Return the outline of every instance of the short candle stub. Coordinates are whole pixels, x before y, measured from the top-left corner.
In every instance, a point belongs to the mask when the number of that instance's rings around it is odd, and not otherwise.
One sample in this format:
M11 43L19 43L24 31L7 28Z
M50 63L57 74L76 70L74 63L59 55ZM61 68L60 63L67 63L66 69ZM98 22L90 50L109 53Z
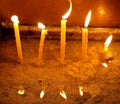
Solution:
M23 86L20 86L18 92L19 95L24 95L25 91Z
M103 62L108 62L108 63L112 61L114 58L112 55L113 54L109 51L105 51L105 50L101 53L100 57L100 61Z
M108 50L108 48L112 40L112 35L110 35L106 40L104 44L104 49L102 53L102 56L99 57L101 57L101 61L104 62L109 62L115 58L112 57L112 53Z
M65 90L61 90L60 93L60 94L66 101L67 97L67 96L65 92L63 91Z
M43 96L44 98L45 92L43 89L40 93L40 97L42 100Z

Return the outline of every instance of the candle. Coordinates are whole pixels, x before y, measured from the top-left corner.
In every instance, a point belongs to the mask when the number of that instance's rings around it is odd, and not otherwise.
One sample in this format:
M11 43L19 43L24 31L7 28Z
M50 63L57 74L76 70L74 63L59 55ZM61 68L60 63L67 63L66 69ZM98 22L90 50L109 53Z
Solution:
M110 44L112 39L112 35L110 35L106 40L104 44L104 51L108 51L108 47Z
M110 51L109 52L108 48L112 40L112 35L110 35L106 40L104 44L103 56L102 60L105 61L109 60L108 61L110 60L108 59L112 59L112 55Z
M80 96L83 96L83 87L79 86L79 90Z
M104 62L104 63L101 64L106 68L108 67L107 63Z
M23 58L22 51L20 38L19 29L18 23L19 23L18 17L15 15L11 17L11 19L14 25L14 29L16 42L17 49L18 57L20 63L23 63Z
M42 99L44 97L45 93L45 91L43 89L40 94L40 98Z
M19 96L20 95L24 95L25 91L23 86L20 86L19 90L18 91Z
M45 29L45 25L41 24L43 23L38 23L38 28L41 28L42 29L41 34L40 43L39 48L38 61L38 65L41 65L42 63L42 61L43 49L45 37L46 33L47 35L47 30Z
M60 55L61 59L60 58L62 65L64 62L65 56L65 52L66 38L66 24L67 20L66 20L69 16L72 10L72 4L71 0L69 0L70 5L69 9L66 13L66 14L62 16L61 25L61 45L60 49L61 47L60 51Z
M83 59L87 59L87 50L88 36L88 28L87 28L89 24L91 16L91 11L89 11L87 15L85 23L84 28L82 28L82 57Z
M67 97L67 96L65 92L64 91L63 89L61 92L60 90L60 94L66 101Z

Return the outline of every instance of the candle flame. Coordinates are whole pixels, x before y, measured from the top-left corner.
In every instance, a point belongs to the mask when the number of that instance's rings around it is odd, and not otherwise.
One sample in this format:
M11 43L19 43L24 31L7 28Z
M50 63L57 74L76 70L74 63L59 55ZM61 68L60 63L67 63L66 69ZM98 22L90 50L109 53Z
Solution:
M45 25L39 22L38 24L38 28L45 29Z
M105 47L108 47L110 44L112 40L112 35L110 35L106 40L104 44L105 44Z
M19 23L18 16L14 15L11 17L12 22L17 23Z
M20 95L23 95L25 91L26 90L22 89L18 91L19 96Z
M67 97L64 91L62 91L64 90L60 91L60 95L65 99L67 99Z
M86 17L86 21L85 22L84 27L88 27L91 17L92 12L90 11L92 10L90 10L87 15Z
M40 94L40 98L42 99L44 97L45 93L45 91L43 89Z
M83 89L84 88L79 86L79 91L81 96L83 96L83 90L82 92Z
M62 16L62 19L67 19L69 16L72 10L72 4L71 0L68 0L70 4L70 6L68 10L65 15Z
M105 63L102 63L102 65L106 68L109 66Z

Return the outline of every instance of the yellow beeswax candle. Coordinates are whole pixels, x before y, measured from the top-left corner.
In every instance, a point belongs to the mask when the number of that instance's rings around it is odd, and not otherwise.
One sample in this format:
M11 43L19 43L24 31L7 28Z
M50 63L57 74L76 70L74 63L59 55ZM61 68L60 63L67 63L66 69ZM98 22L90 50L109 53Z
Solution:
M17 49L18 57L20 63L23 63L23 58L22 51L20 38L19 29L19 24L18 26L19 22L18 17L15 15L11 17L11 19L14 25L14 29L16 42Z
M63 65L65 57L65 52L66 38L66 24L67 20L66 20L69 16L72 10L72 4L71 0L69 0L70 5L69 10L65 13L66 14L62 16L61 25L61 41L60 54L61 59L60 60Z
M43 49L45 37L46 33L47 35L47 30L45 29L45 25L41 24L43 23L38 23L38 28L41 28L42 29L41 34L40 43L39 48L38 61L38 65L41 65L42 63Z
M89 11L87 16L86 19L85 24L83 29L82 27L82 55L83 61L85 59L86 61L87 57L87 51L88 37L88 28L87 28L89 24L91 16L91 11Z
M61 20L61 52L60 50L61 56L61 63L63 63L65 58L65 52L66 38L66 24L67 20Z

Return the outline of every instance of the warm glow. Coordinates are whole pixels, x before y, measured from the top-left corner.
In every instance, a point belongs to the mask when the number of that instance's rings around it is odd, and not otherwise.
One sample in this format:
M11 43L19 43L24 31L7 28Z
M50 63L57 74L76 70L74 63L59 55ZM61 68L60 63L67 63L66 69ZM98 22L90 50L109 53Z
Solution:
M90 10L87 15L86 20L84 26L84 27L88 27L91 17L91 12L92 14L91 10Z
M105 63L102 63L102 65L106 68L109 66Z
M79 91L81 96L83 96L83 90L82 92L83 89L84 88L79 86Z
M40 94L40 98L42 99L44 97L45 93L45 91L43 89Z
M72 10L72 4L71 0L69 0L70 5L69 9L66 13L66 14L62 16L62 19L67 19L69 16Z
M64 91L62 91L64 90L60 91L60 95L65 99L67 99L67 97Z
M23 95L25 91L26 90L22 89L18 91L19 96L20 95Z
M19 23L18 17L15 15L14 14L11 18L12 22L17 23Z
M112 40L112 35L110 35L106 40L104 44L105 44L105 47L108 47L110 44Z
M38 28L45 29L45 25L39 22L38 24Z
M100 16L105 15L105 10L103 6L101 5L99 6L98 7L98 13Z
M105 11L104 10L100 10L99 13L101 15L105 14Z

